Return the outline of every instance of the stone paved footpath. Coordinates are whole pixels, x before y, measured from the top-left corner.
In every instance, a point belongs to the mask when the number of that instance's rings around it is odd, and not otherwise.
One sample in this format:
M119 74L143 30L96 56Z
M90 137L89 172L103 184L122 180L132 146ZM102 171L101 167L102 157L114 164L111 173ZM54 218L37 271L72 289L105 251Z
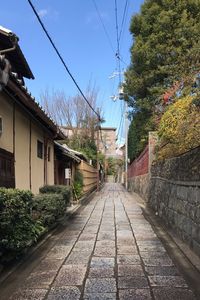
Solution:
M55 244L43 259L33 269L26 279L14 292L9 299L15 300L44 299L52 300L61 299L76 300L80 299L99 300L124 300L135 299L140 300L144 299L175 300L186 300L196 299L189 289L185 281L178 271L151 227L142 214L141 209L132 196L117 184L106 184L102 191L98 193L81 212L76 215L58 238Z

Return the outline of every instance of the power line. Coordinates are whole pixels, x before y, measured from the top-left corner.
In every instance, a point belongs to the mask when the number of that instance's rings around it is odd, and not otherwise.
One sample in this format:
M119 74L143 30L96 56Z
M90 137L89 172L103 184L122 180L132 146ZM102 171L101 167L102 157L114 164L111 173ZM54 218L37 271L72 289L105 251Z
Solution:
M50 42L57 54L59 58L64 66L65 69L71 78L78 90L93 112L97 115L99 121L100 119L101 121L101 117L100 116L95 110L89 102L79 86L74 77L67 66L65 62L60 53L55 45L55 44L49 34L40 18L36 10L31 1L32 0L28 0L29 3L32 9L40 24L42 28Z
M119 35L119 42L121 40L121 36L122 36L123 29L125 22L125 21L127 14L128 4L128 0L126 0L126 1L125 5L122 19L121 28Z
M97 5L95 0L92 0L98 15L100 22L102 25L106 36L111 48L113 52L114 54L115 52L115 51L111 40L107 30L104 23L100 13Z
M118 65L119 77L119 86L121 83L121 72L120 57L120 53L119 38L119 33L118 18L118 13L117 0L113 0L115 1L115 18L116 28L116 32L117 48L116 57L118 61Z

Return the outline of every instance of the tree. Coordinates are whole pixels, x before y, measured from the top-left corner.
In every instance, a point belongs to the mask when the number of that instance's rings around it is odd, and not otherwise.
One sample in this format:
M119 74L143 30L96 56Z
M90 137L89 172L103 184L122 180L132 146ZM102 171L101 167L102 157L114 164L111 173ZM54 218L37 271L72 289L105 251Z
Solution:
M72 133L68 138L66 142L71 147L76 150L83 152L89 159L96 160L96 154L95 133L97 125L99 121L96 115L89 106L83 98L82 95L78 94L73 97L67 97L63 91L55 91L49 92L49 90L45 90L41 95L41 102L46 111L51 117L58 125L63 126L69 128ZM85 93L87 99L96 112L102 113L97 109L97 101L98 91L96 87L89 84L87 89Z
M131 50L131 64L125 74L125 83L124 87L125 93L129 96L127 99L129 106L133 107L134 114L132 127L136 126L135 130L138 131L136 143L140 143L143 136L141 131L136 127L139 125L143 127L150 122L155 111L156 104L161 101L163 93L168 89L176 82L188 81L188 73L190 78L200 70L200 63L199 53L200 45L200 0L184 0L180 1L174 0L146 0L141 8L141 12L133 17L131 21L130 30L134 41ZM140 118L140 124L137 123L137 117ZM131 147L136 147L135 141ZM156 125L152 123L152 128Z

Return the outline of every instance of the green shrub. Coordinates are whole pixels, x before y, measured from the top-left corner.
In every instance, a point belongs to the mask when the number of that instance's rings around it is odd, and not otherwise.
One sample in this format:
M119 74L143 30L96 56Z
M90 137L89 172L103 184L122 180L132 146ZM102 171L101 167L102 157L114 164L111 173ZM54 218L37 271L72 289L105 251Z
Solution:
M48 193L53 194L60 194L62 195L66 205L69 205L71 200L71 188L70 186L60 185L48 185L41 187L39 191L41 192L40 193L44 194Z
M64 199L62 193L58 194L52 193L43 193L45 194L40 194L35 196L34 198L33 205L33 218L41 222L43 226L47 228L49 227L56 222L58 218L64 215L66 211L66 204Z
M82 196L83 184L83 176L81 172L77 170L76 169L74 180L74 190L75 198L78 197L76 198L80 198L81 194Z
M8 260L22 253L24 249L25 249L34 243L42 233L44 229L38 221L34 222L31 216L32 204L32 200L33 194L29 191L25 191L16 189L12 189L0 188L0 252L4 260Z
M158 130L158 134L160 141L160 145L158 146L157 157L159 159L163 159L175 156L177 156L197 147L200 145L200 114L198 106L195 104L196 98L191 96L187 96L182 98L181 98L171 105L169 107L163 115L160 122Z

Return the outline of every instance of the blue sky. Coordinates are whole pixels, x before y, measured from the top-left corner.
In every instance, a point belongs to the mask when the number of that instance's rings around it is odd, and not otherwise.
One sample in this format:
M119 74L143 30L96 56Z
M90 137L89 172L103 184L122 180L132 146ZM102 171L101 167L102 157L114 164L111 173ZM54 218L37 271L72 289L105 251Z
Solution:
M39 13L50 35L58 48L71 72L84 92L87 88L89 81L93 82L99 90L98 99L98 104L103 110L106 121L104 126L119 127L122 111L123 103L119 100L113 102L109 97L117 93L118 78L109 79L110 75L117 70L115 54L117 50L115 18L115 0L95 0L112 45L112 48L105 33L97 12L95 8L93 0L61 0L57 1L49 0L32 0L33 4ZM1 25L15 32L20 39L19 44L26 58L35 77L35 80L26 80L26 85L38 101L43 90L47 89L64 90L67 96L72 96L76 94L77 90L55 53L38 22L27 0L8 0L1 3L0 15ZM132 15L139 11L142 0L129 0L127 14L124 25L120 42L120 49L121 59L127 64L121 63L121 68L126 68L130 61L130 54L129 49L132 44L132 40L129 30L130 20ZM117 0L118 10L119 33L121 29L122 18L126 0ZM121 129L119 135L123 136L123 129Z

